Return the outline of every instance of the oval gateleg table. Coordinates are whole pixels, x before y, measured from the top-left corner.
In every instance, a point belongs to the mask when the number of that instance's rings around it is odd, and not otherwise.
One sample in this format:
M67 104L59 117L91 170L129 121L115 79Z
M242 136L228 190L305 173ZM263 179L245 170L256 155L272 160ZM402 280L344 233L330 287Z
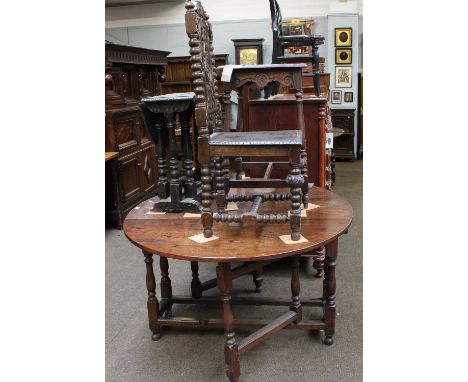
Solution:
M345 199L335 193L314 186L309 192L310 203L319 207L305 211L306 215L301 218L301 233L308 241L303 243L285 244L278 236L291 234L289 224L270 224L260 223L244 226L234 223L214 223L213 230L218 239L200 244L188 238L203 232L199 217L184 217L184 213L155 214L150 212L158 197L146 200L129 212L123 226L125 234L129 240L143 251L146 265L147 305L150 328L153 340L160 339L162 327L200 327L223 328L225 333L224 351L229 381L237 381L240 374L239 356L282 329L325 330L324 344L332 345L335 326L335 301L336 285L335 270L338 251L338 238L348 230L353 218L352 207ZM251 273L258 290L262 282L258 271L270 263L285 257L291 257L291 287L292 297L288 299L272 298L236 298L231 296L232 280ZM325 272L323 282L323 296L313 299L300 299L299 260L301 254L308 253L325 245ZM173 296L169 273L168 258L190 261L192 271L191 296ZM285 313L271 321L234 321L231 304L252 306L260 305L285 306ZM172 316L172 305L181 304L220 304L223 308L223 320L180 318ZM216 278L201 283L198 272L198 262L216 262ZM306 320L302 315L302 306L314 306L323 308L323 317L319 320ZM157 299L153 260L153 254L159 255L161 272L161 300ZM265 202L262 206L262 213L274 213L285 209L285 202ZM236 341L234 328L258 329L243 340ZM205 297L202 292L218 286L220 297ZM248 209L248 203L237 203L239 210ZM234 262L243 264L233 267Z

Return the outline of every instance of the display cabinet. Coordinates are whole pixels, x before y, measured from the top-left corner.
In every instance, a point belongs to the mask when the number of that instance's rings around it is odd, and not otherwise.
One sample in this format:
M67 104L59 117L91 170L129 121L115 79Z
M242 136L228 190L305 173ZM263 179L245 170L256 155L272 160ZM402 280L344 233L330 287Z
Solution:
M334 150L336 159L342 159L355 160L356 158L354 147L355 127L354 128L355 108L351 109L331 109L331 116L334 129L335 128L343 129L344 133L340 136L334 139Z

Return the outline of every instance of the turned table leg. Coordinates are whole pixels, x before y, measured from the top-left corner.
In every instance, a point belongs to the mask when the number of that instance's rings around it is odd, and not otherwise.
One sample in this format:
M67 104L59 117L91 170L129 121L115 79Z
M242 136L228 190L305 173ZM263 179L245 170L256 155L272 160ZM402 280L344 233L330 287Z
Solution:
M160 339L161 334L160 331L160 327L158 326L159 304L158 300L156 296L156 285L155 278L153 270L153 254L143 251L145 257L146 271L146 282L148 294L147 306L149 322L149 327L152 332L152 339L156 341Z
M290 310L295 312L298 314L298 318L295 323L302 321L302 308L299 297L300 291L300 280L299 275L300 259L300 255L296 255L291 258L292 262L291 267L292 268L291 285L292 300L291 301Z
M324 282L324 315L323 319L325 323L325 335L324 344L329 345L333 345L333 338L335 327L336 308L335 303L336 283L335 272L338 242L338 241L337 239L326 245L325 252L326 250Z
M167 306L164 312L165 316L171 316L172 302L172 289L171 280L169 276L169 267L168 258L160 256L160 260L161 280L160 284L161 290L161 298L167 301Z
M255 292L256 293L260 293L262 289L261 289L263 281L263 268L261 268L257 270L252 272L253 281L256 287Z
M167 148L165 142L164 136L165 134L166 126L164 122L164 118L162 114L157 114L155 117L156 121L155 126L157 138L158 165L159 176L158 181L158 194L160 199L166 199L169 195L169 183L166 160L166 152Z
M226 366L227 366L226 374L230 381L231 382L237 382L240 374L240 369L238 349L238 345L235 338L235 334L233 328L233 315L231 309L231 297L230 293L232 288L232 280L230 277L230 263L220 263L217 267L217 280L219 289L222 295L223 311L223 317L225 336L225 345L224 349Z
M180 112L179 117L181 128L181 135L184 160L183 164L184 172L186 179L184 186L185 192L185 197L189 197L194 198L197 196L197 186L194 178L193 165L193 158L191 138L190 131L190 122L191 110Z
M169 147L170 159L169 164L170 186L170 196L172 202L177 203L182 200L182 185L180 181L180 175L178 165L178 159L176 145L176 138L175 134L176 124L176 118L175 113L169 112L164 114L167 128L169 136Z
M192 279L191 285L191 289L192 297L196 299L198 299L202 297L202 286L201 282L199 278L199 265L197 261L191 261Z
M316 276L316 278L322 278L324 274L324 270L325 252L325 247L320 247L319 249L315 250L315 253L313 257L314 261L313 264L313 268L317 271Z

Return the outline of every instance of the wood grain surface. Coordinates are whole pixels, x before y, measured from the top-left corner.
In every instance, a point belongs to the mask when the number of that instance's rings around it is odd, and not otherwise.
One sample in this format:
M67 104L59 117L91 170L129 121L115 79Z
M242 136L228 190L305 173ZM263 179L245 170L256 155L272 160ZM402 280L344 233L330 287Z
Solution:
M158 199L154 197L140 204L129 213L124 223L124 233L133 244L145 251L171 258L191 261L214 262L245 261L257 261L285 257L309 252L334 240L347 230L353 220L353 211L351 205L342 197L332 192L314 186L309 192L310 203L319 205L319 208L307 211L307 217L301 218L301 233L309 242L289 245L283 243L278 236L290 234L290 228L289 223L281 224L269 224L255 223L242 226L238 223L214 223L213 228L214 233L219 239L203 244L197 244L188 237L202 233L202 225L199 218L184 218L182 213L148 214ZM287 210L289 202L265 202L261 208L263 213L276 213L282 210ZM239 212L247 210L251 203L238 203ZM272 189L271 192L288 192L287 189ZM244 194L254 190L237 189Z

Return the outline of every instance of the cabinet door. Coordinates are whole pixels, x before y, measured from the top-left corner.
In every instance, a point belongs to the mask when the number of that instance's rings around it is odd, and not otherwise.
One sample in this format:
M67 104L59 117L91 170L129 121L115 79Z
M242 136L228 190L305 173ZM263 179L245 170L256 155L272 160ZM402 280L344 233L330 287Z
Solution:
M125 204L130 203L136 200L141 192L141 183L140 178L141 166L139 153L131 157L127 157L123 159L119 159L118 172L118 176L120 191L120 201Z
M153 144L145 150L140 153L140 162L141 164L139 173L141 189L144 193L154 190L156 186L157 178L157 167L156 163L155 148Z
M140 140L139 136L140 132L140 119L139 110L138 109L128 112L115 112L112 116L112 120L115 138L115 151L121 151L132 148L138 146Z

